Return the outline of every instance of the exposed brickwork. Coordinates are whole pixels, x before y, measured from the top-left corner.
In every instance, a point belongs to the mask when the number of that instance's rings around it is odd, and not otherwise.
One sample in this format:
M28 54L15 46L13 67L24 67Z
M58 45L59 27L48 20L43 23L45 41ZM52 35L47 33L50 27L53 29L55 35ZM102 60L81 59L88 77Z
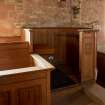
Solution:
M61 25L65 23L71 23L71 20L73 24L75 21L76 23L76 24L80 22L85 23L89 23L95 21L97 21L99 25L101 28L101 30L98 35L98 48L100 48L100 46L105 46L105 25L105 11L104 13L105 7L105 0L80 0L82 1L81 8L81 16L74 21L72 20L71 19L72 15L71 17L70 4L70 0L66 0L66 3L64 2L60 4L56 1L58 0L0 0L0 36L17 36L22 35L22 31L21 27L27 26L31 27L36 26L36 27L41 26L46 26L48 27L53 26L57 26ZM77 0L73 0L71 1L75 1L74 3L76 2L76 1Z
M4 1L0 2L0 36L17 36L21 34L20 31L20 29L15 27L17 26L13 23L16 23L13 21L17 19L13 18L18 16L15 15L15 10L16 6L15 5L11 3L7 3L7 2L3 0Z
M70 9L68 0L66 1L68 2L59 5L57 2L57 0L4 0L0 1L0 36L16 36L21 35L21 27L26 26L56 26L64 23L72 21L71 20Z
M92 22L97 21L97 23L101 30L100 31L97 35L98 49L100 51L101 51L105 52L105 0L82 0L82 4L81 8L82 6L81 11L81 21L84 23L88 23Z

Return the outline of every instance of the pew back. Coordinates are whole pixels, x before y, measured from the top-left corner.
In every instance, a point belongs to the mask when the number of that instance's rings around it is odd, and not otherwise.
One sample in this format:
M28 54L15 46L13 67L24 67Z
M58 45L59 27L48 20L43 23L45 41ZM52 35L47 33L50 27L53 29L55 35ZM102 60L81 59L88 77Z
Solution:
M17 42L13 43L0 43L0 70L11 69L21 68L33 66L34 64L34 63L31 56L30 55L29 46L28 42Z

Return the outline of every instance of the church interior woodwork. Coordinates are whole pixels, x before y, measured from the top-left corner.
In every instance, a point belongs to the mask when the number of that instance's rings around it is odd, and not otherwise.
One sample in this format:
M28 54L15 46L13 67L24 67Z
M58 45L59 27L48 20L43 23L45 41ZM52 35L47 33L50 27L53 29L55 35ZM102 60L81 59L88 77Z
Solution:
M39 54L52 64L55 66L55 71L54 69L51 73L51 84L53 89L54 87L54 89L59 87L59 88L71 85L80 83L81 81L81 71L80 58L81 60L82 56L80 56L81 49L80 38L80 33L78 28L61 28L57 27L59 28L34 28L30 30L30 36L32 37L31 42L32 43L31 45L33 49L33 53L37 53ZM91 53L91 52L87 51L87 53ZM91 42L86 42L89 43L91 44Z
M59 28L36 28L30 29L30 34L28 34L29 40L29 42L23 41L25 42L21 42L1 43L0 46L1 53L0 57L2 61L1 63L0 61L0 69L1 67L0 74L0 104L3 105L11 104L14 105L31 105L44 105L50 105L56 101L53 97L56 97L56 93L54 93L54 91L59 93L59 88L60 90L65 89L72 89L74 87L73 91L81 91L82 87L83 86L87 85L88 81L95 81L95 77L96 57L95 59L96 53L96 42L95 31L91 30L92 29L70 28L61 28L57 27ZM83 82L83 85L79 85L82 84ZM80 90L77 89L79 88Z

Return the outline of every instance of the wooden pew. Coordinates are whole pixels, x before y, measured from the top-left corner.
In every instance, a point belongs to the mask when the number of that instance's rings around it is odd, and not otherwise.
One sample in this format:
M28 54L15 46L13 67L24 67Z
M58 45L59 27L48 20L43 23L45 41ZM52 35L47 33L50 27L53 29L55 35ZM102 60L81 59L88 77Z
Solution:
M15 43L1 43L0 46L0 105L51 105L50 100L50 71L55 68L38 55L32 55L30 54L29 45L27 42L19 42Z
M19 68L34 66L34 64L31 56L30 55L29 46L28 42L17 42L13 43L1 43L0 46L0 70L12 69Z

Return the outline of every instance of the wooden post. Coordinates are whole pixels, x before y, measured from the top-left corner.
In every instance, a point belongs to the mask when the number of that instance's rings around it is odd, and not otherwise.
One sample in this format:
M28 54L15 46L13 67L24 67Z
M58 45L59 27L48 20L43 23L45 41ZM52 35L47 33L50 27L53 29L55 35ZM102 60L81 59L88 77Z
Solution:
M24 29L25 33L25 41L29 42L30 47L30 51L32 54L33 50L33 37L32 30L30 29Z
M79 50L80 48L79 53L80 54L79 57L80 59L79 64L81 75L81 82L83 82L91 80L95 80L96 76L95 78L96 74L96 31L90 30L82 30L80 31L79 42L79 48L80 46Z

